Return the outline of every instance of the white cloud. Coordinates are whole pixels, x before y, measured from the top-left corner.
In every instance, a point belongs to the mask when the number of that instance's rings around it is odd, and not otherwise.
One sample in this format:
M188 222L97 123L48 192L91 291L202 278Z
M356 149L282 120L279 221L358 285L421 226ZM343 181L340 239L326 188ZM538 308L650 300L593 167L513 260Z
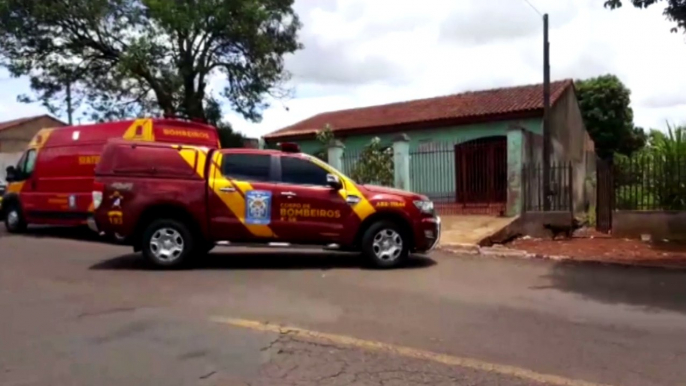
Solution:
M293 83L297 97L285 102L290 112L279 106L265 112L263 121L257 124L245 122L232 115L234 126L252 136L262 135L324 111L440 95L455 92L536 82L542 81L542 19L522 0L476 0L452 2L437 0L412 1L390 0L349 0L333 1L297 0L306 28L304 36L306 48L294 57L321 58L322 63L329 63L328 54L318 45L306 45L313 31L318 42L327 42L337 48L340 58L352 58L339 60L344 69L339 75L337 67L328 66L331 79L355 73L363 82L349 81L350 87L343 87L342 82L310 81L328 70L321 67L309 74L301 67L290 68L298 73ZM665 128L665 120L676 122L686 121L683 92L686 87L686 80L679 69L686 65L686 42L683 35L669 33L671 25L664 17L660 6L641 11L628 6L614 11L604 9L600 0L530 0L538 9L550 14L551 70L553 79L569 78L576 79L611 73L618 75L632 91L636 124L645 127ZM371 54L385 58L383 66L364 67L364 57ZM369 75L383 68L385 72ZM316 8L325 3L328 9Z
M17 102L17 95L24 94L30 93L29 82L25 79L12 78L5 69L0 69L0 121L4 121L29 116L44 114L46 110L38 104L25 104Z
M292 99L273 103L261 123L249 123L232 113L226 114L234 126L250 136L259 136L325 111L441 95L456 92L537 82L542 81L542 19L522 0L373 0L296 0L296 9L305 25L300 35L306 48L286 59L287 68L293 73L291 85L296 93ZM539 10L550 14L551 68L553 79L568 78L577 79L609 73L617 74L631 90L636 124L645 127L664 128L666 121L686 122L686 79L682 75L686 60L686 42L683 35L669 33L671 25L663 16L661 5L641 11L628 6L612 11L603 8L600 0L530 0ZM27 89L26 81L12 81L12 88L0 82L0 119L11 119L39 108L16 104L15 95Z

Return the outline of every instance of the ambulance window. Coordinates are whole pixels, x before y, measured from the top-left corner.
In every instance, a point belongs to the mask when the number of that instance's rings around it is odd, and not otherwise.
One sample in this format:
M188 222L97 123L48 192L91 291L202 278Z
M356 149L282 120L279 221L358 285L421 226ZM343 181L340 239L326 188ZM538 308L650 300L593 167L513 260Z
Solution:
M281 157L282 181L286 183L305 185L327 186L326 180L327 172L326 170L311 162L300 158L283 156L285 157Z
M24 153L21 157L17 163L16 168L17 173L21 174L24 172L26 161L27 153Z
M36 160L36 151L32 149L28 151L26 159L26 162L24 170L24 174L28 176L31 175L34 169Z
M233 179L251 181L270 181L270 173L271 155L243 154L225 154L222 159L222 174Z

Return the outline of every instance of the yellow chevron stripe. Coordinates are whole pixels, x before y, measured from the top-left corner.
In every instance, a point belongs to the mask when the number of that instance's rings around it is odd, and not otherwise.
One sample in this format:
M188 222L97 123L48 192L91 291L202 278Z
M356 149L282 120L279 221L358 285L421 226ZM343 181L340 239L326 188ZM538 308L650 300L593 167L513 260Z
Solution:
M137 119L128 127L123 136L123 138L128 140L145 141L155 141L155 138L153 130L153 123L152 119ZM141 127L140 134L137 133L139 127Z
M230 180L224 177L219 169L218 165L221 165L222 157L221 153L215 153L212 159L213 163L210 166L210 187L215 193L229 209L252 234L259 237L272 238L278 237L269 226L265 225L245 224L245 201L244 196L246 192L253 189L251 185L246 182ZM232 193L222 192L220 189L224 187L234 187L244 194L242 195L238 191Z
M360 202L352 208L362 222L376 211L376 210L367 199L359 190L356 185L352 180L335 169L317 158L312 156L306 155L306 157L316 164L328 171L330 173L339 177L343 183L343 188L339 190L339 193L344 200L346 200L348 196L356 196L360 198Z

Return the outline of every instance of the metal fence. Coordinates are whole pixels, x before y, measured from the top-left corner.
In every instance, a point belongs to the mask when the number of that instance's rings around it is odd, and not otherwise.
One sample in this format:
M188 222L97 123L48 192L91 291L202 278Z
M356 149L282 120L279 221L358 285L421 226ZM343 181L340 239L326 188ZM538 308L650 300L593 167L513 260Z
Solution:
M346 150L343 155L342 160L343 173L349 176L353 173L354 168L360 158L361 152L357 151L352 151Z
M506 202L507 166L506 137L494 137L466 142L432 142L410 153L410 168L411 190L429 197L435 204L437 211L442 215L463 214L504 214Z
M611 168L614 187L614 209L621 210L668 210L673 211L686 210L686 156L660 156L648 154L615 159Z
M545 194L544 173L544 168L542 163L524 165L522 172L523 210L528 212L547 211L573 211L573 165L568 162L561 162L559 163L551 163L549 175L549 191ZM550 204L546 207L546 198Z

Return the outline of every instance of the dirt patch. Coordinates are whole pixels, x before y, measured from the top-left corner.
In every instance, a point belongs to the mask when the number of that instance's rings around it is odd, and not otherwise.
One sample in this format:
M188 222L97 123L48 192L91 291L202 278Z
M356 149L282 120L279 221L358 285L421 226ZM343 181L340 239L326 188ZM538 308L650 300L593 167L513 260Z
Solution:
M547 239L521 238L509 243L506 247L525 251L531 254L546 256L563 256L571 260L584 261L592 261L654 267L686 268L686 243L665 241L645 241L634 239L614 238L604 234L592 231L588 231L571 238L553 240Z

